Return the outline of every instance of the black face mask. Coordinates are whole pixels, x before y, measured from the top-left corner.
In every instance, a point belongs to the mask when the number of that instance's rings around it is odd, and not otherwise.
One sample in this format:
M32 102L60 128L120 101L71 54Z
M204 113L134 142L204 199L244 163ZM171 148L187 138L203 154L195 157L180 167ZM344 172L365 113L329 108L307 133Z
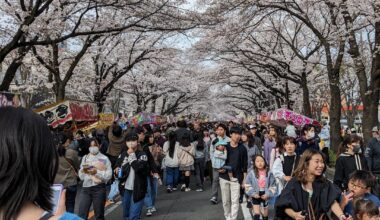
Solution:
M359 145L354 145L353 148L353 152L356 154L361 153L361 146Z

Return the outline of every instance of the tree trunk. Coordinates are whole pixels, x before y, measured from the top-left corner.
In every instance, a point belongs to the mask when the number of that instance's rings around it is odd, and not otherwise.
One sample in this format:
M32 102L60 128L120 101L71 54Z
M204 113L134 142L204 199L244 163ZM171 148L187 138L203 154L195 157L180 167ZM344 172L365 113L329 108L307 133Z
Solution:
M366 110L368 116L366 119L366 127L363 126L363 131L364 137L368 140L371 134L371 130L373 126L377 126L379 122L378 114L379 110L380 92L380 22L375 22L375 52L374 57L372 62L373 62L371 74L371 80L368 92L366 93L366 97L364 98L368 104ZM377 12L380 12L380 5L378 5Z
M303 72L302 75L302 81L301 86L303 94L303 114L308 117L312 118L312 112L310 104L310 97L309 90L307 84L307 77L305 72Z
M13 60L9 67L8 67L4 77L3 81L0 86L0 91L8 91L13 79L14 79L15 76L18 69L21 65L22 64L17 58L17 60Z
M57 102L61 101L65 99L65 84L63 83L58 84L60 85L56 85L56 94L55 92L56 96L56 102Z
M156 99L153 99L151 103L151 113L155 113L156 105Z
M330 107L330 130L331 144L331 148L336 152L337 152L341 141L340 130L341 132L341 126L340 122L341 114L341 95L339 85L339 74L338 70L331 72L330 74L329 72L330 90L331 94Z

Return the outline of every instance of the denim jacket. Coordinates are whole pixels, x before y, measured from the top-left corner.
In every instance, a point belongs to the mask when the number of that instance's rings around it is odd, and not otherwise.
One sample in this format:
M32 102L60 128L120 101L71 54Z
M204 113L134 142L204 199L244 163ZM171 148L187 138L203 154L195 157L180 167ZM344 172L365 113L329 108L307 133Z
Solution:
M247 176L245 186L245 192L248 196L252 197L255 195L259 195L259 188L258 181L257 177L256 177L253 169L251 170L250 170ZM267 197L273 197L276 195L277 191L275 179L274 174L273 176L272 172L268 172L268 176L266 178L265 194L269 196Z

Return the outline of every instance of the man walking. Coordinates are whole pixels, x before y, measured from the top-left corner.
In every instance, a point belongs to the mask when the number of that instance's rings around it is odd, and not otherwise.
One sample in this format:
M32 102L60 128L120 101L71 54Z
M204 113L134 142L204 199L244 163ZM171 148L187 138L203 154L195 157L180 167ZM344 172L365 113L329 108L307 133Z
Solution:
M220 183L222 198L224 213L226 220L236 220L238 216L239 206L240 188L244 186L243 184L245 180L247 173L247 151L244 145L239 143L242 131L239 127L234 127L230 129L230 144L227 145L227 158L224 166L228 166L232 168L232 172L233 178L230 178L229 174L223 169L219 170Z
M373 138L369 141L367 147L366 146L365 157L366 157L369 169L376 177L376 184L374 188L373 189L374 194L379 197L380 195L380 183L379 185L380 177L380 130L378 129L380 126L379 126L372 128L372 134Z
M227 129L226 125L225 125L221 123L217 125L216 129L217 137L213 140L211 145L210 148L210 157L212 165L212 195L210 201L213 205L218 203L218 198L219 180L219 174L218 169L214 168L214 152L216 147L216 143L222 140L228 143L230 140L228 136L226 134Z

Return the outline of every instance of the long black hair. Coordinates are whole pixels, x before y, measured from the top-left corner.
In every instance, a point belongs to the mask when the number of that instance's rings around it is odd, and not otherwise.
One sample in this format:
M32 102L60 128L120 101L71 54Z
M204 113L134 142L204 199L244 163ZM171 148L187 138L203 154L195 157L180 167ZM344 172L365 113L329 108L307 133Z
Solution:
M244 135L248 136L247 137L248 144L248 148L251 148L255 146L255 140L251 132L250 131L246 131L245 133L244 131Z
M177 136L175 132L174 131L170 131L172 132L169 132L168 136L169 146L169 155L172 159L173 158L175 149L176 142Z
M30 110L12 107L4 107L0 109L0 199L0 219L12 219L16 217L26 202L31 202L36 204L43 209L51 212L53 205L51 201L52 193L51 186L54 182L58 167L58 156L54 140L45 120L40 116Z
M180 141L179 141L181 146L186 147L190 146L191 145L190 134L186 133L184 134L183 135Z

